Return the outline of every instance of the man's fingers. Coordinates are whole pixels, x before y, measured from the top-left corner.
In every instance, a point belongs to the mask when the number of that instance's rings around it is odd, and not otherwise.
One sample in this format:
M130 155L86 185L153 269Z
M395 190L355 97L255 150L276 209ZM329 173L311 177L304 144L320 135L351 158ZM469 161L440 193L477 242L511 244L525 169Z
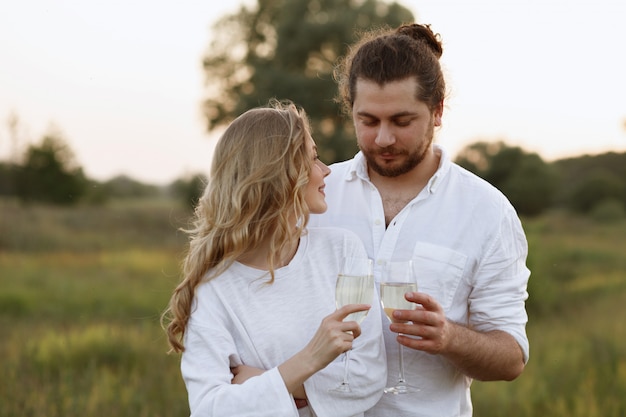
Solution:
M409 292L405 294L406 300L414 303L419 305L426 310L433 311L437 311L442 310L440 304L431 296L425 293L417 292ZM419 308L419 306L416 307Z

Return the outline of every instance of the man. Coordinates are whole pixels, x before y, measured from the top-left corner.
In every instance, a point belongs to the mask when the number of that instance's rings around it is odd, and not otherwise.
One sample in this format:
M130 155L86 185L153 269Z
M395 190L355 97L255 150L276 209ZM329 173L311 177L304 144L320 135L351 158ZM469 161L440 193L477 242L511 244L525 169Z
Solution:
M395 384L398 374L398 342L403 346L405 377L413 392L403 394L386 394L366 416L472 416L470 385L472 380L512 380L521 374L528 359L529 346L525 330L527 319L525 308L529 271L526 266L527 242L517 214L505 196L486 182L451 162L445 151L433 143L434 129L442 123L445 83L439 62L442 51L441 42L428 25L412 24L391 31L370 33L354 46L339 67L337 75L343 105L352 115L360 152L351 160L334 164L326 186L328 212L310 217L312 226L337 226L349 228L360 236L375 264L377 279L382 265L391 260L412 259L416 267L418 291L404 296L416 305L414 310L396 310L394 323L384 325L388 370L388 386Z

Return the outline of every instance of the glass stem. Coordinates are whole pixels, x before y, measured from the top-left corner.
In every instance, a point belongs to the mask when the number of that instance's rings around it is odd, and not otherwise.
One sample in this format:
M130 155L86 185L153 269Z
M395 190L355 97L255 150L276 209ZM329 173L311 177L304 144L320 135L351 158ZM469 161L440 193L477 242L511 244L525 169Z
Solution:
M399 357L399 376L398 385L405 385L406 381L405 382L404 369L403 352L402 345L398 343L399 349L398 347Z
M348 350L345 352L345 356L344 373L342 385L349 385L348 380L348 375L349 369L348 371L350 357L349 359L350 350Z

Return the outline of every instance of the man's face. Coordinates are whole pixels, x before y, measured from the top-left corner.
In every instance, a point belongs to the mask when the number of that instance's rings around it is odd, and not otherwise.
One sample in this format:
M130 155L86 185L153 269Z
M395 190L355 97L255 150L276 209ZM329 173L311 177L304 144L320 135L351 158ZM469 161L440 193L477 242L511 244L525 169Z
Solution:
M411 77L398 81L394 81L381 86L369 80L358 79L356 85L356 97L353 107L353 118L359 147L367 160L368 168L382 176L393 177L408 173L420 163L431 148L435 127L441 125L441 108L432 113L427 104L416 99L417 80Z

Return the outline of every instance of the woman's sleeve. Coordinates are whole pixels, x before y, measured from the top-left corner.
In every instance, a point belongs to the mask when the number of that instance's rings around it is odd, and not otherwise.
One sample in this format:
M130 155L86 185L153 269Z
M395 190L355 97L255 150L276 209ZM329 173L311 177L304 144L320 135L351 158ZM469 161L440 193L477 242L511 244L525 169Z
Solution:
M287 390L277 368L270 369L259 376L251 378L242 384L230 384L233 376L229 367L239 364L236 348L231 336L225 329L190 325L189 324L185 336L185 350L182 355L181 372L187 388L190 408L192 417L226 416L236 416L274 417L281 416L290 417L299 416L293 398Z

